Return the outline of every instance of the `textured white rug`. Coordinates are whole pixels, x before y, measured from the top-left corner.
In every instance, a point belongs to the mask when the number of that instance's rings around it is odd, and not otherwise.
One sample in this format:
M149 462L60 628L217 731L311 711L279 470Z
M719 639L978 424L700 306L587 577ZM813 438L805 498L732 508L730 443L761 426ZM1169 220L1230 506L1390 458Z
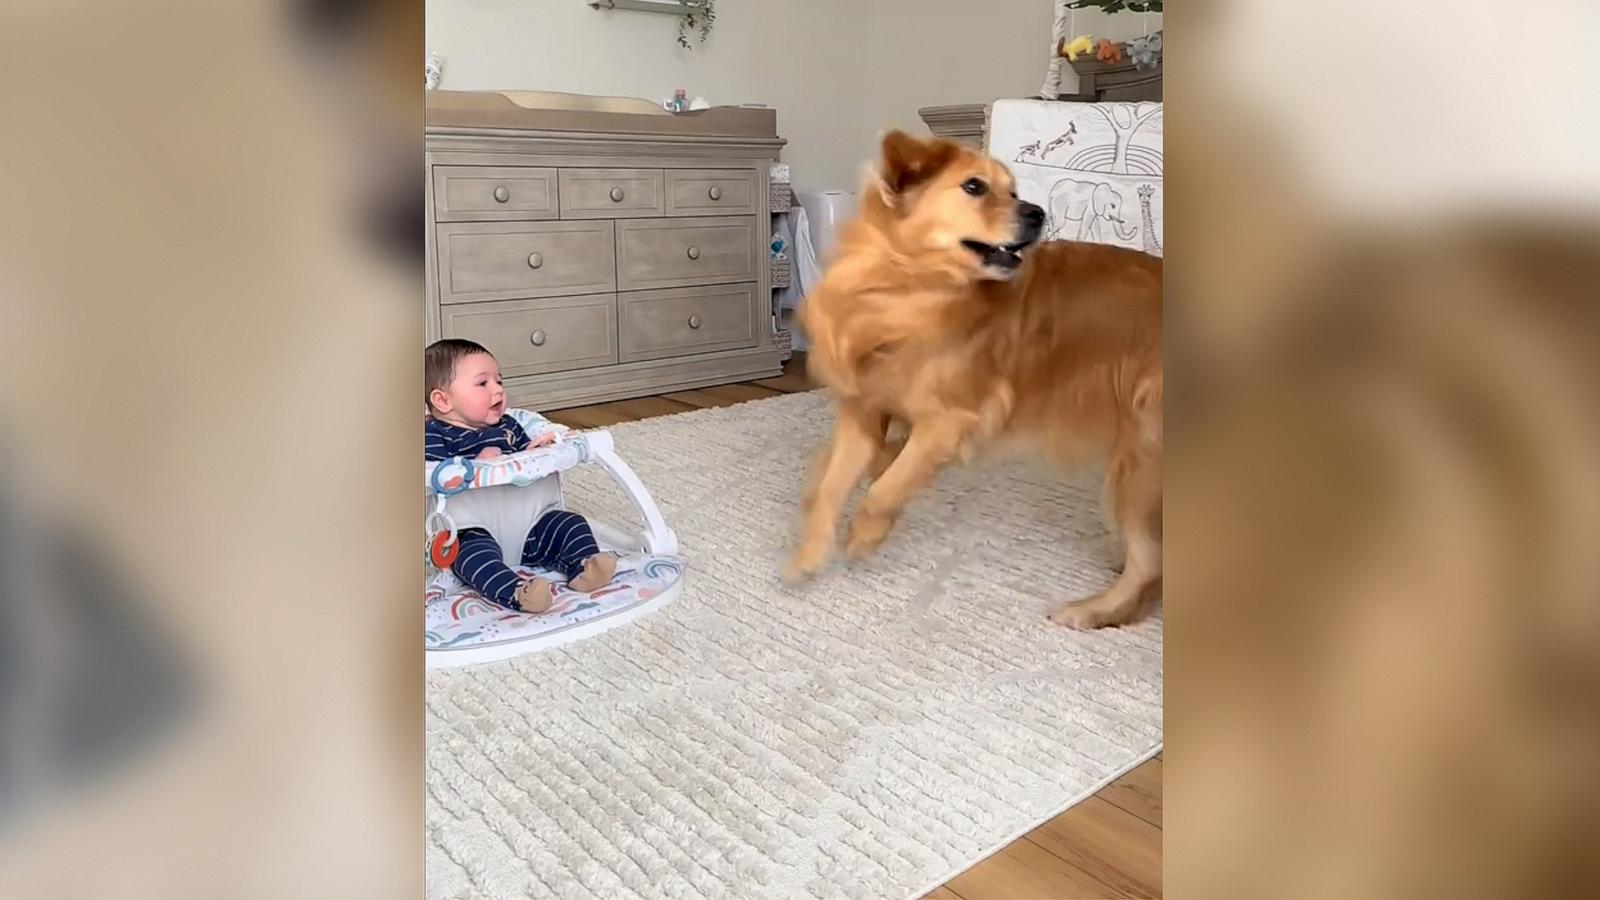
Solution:
M1018 462L952 470L911 507L878 558L854 568L836 567L807 588L785 589L775 573L794 528L805 468L828 431L829 412L822 394L805 394L617 426L616 445L654 493L681 540L689 568L682 599L639 623L564 649L500 664L430 673L427 680L427 882L429 897L900 897L930 889L1152 754L1162 740L1162 626L1158 617L1125 629L1076 634L1045 622L1052 604L1108 584L1096 485L1066 483L1043 469ZM625 522L625 500L600 476L585 472L567 481L568 506Z

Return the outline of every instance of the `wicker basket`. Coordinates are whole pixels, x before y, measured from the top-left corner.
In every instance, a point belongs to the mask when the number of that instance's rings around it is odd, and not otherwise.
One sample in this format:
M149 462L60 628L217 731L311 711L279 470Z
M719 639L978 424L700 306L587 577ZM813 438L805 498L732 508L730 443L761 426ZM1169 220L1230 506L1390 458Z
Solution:
M792 274L792 263L789 258L785 257L771 260L770 269L771 275L770 286L774 289L786 288L790 285Z
M785 182L770 182L769 187L769 211L773 213L787 212L792 208L793 196L790 183Z
M774 333L773 344L780 349L782 360L789 360L792 356L792 331L781 329L777 329Z

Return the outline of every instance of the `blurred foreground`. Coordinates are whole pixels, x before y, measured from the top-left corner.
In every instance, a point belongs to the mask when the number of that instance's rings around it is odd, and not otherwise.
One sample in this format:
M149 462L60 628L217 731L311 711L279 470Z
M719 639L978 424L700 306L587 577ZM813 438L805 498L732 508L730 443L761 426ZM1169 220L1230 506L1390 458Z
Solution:
M1287 4L1236 1L1168 12L1169 275L1168 322L1166 885L1171 898L1593 897L1600 876L1600 490L1600 174L1595 153L1597 94L1561 95L1557 86L1583 86L1596 20L1592 4L1339 4L1289 13ZM1523 66L1484 50L1509 33L1541 42Z
M4 164L8 181L0 259L5 377L0 392L0 518L5 545L0 602L0 897L401 897L421 894L420 618L402 613L417 587L415 390L420 276L420 4L71 3L17 0L0 13L6 71Z

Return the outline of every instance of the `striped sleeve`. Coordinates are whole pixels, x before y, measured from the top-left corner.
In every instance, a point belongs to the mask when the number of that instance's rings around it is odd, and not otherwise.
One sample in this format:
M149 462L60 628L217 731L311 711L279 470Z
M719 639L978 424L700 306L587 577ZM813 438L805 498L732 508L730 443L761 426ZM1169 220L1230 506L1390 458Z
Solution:
M425 461L437 461L447 459L452 455L448 436L436 421L429 419L425 425Z

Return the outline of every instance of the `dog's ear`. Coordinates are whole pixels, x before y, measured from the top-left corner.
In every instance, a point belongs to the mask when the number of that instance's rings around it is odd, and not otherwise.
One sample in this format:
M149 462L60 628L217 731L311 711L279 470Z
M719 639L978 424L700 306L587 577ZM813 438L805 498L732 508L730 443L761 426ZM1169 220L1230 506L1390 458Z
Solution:
M960 151L959 145L946 139L922 140L895 129L884 136L882 143L881 158L878 174L885 200L892 204L896 197L932 178L955 160Z

